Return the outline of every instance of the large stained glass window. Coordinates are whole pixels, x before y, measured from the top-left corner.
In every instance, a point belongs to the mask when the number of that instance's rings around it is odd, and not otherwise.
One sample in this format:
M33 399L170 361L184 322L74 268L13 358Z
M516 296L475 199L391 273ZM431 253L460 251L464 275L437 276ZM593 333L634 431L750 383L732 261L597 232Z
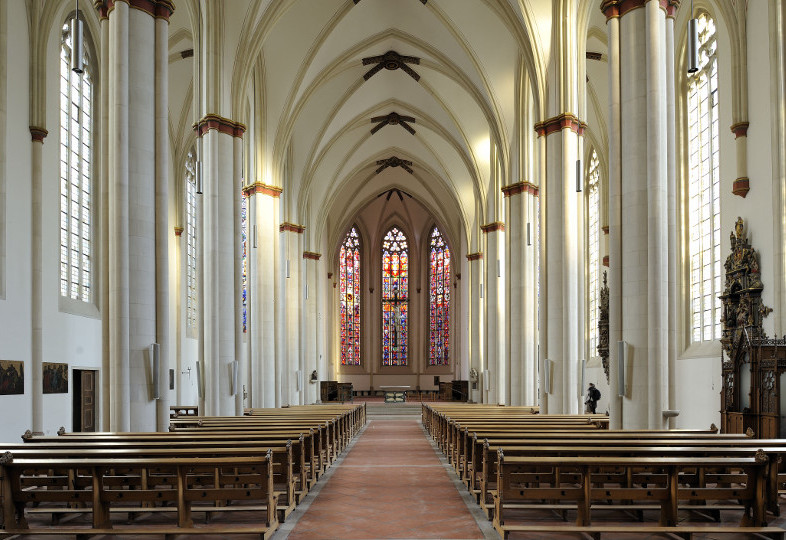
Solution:
M721 338L720 314L721 304L719 297L721 292L720 224L718 71L716 30L714 21L705 12L698 16L699 50L699 70L688 77L688 142L689 166L688 207L691 318L691 342L708 341Z
M433 227L430 237L429 296L429 365L449 365L450 279L450 251L437 227Z
M186 264L187 298L187 328L197 330L198 321L197 298L197 262L196 225L197 221L196 210L196 151L193 147L187 156L185 164L186 188L186 233L187 251Z
M382 247L382 364L386 366L407 366L408 352L408 253L407 238L400 229L393 227L384 236Z
M92 75L91 60L86 50L83 74L77 74L70 69L70 61L72 41L69 22L65 22L62 33L60 57L60 260L60 295L75 300L92 303L92 233L91 226L92 198L91 194L92 162L91 152L93 139L92 100L94 96Z
M343 241L339 258L340 304L340 331L341 365L360 365L361 361L360 348L360 333L361 329L360 314L360 239L356 228L352 227Z
M600 265L600 191L599 160L596 152L593 148L587 173L587 211L588 220L587 227L588 243L588 293L589 315L588 319L589 329L589 357L594 357L598 355L597 348L599 336L598 323L600 300L600 283L599 279Z
M242 278L242 329L245 334L247 331L247 295L248 273L248 203L247 196L241 191L241 238Z

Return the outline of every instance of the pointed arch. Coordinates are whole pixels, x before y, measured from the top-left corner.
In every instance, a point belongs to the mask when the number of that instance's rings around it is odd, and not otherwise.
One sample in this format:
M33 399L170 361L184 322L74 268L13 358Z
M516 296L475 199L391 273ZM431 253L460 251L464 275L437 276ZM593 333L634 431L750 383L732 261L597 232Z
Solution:
M399 227L392 226L383 237L381 253L382 265L382 366L406 366L408 362L408 312L409 264L409 250L407 237Z
M357 227L354 224L345 236L340 249L339 262L339 281L340 352L341 365L361 366L361 352L360 348L361 338L361 242Z
M187 330L190 335L195 337L198 329L198 313L197 270L198 266L197 255L197 250L196 175L196 146L194 145L188 152L184 165L185 179L186 239L186 312Z
M450 285L451 252L445 240L438 227L434 225L429 236L430 240L429 275L429 344L428 361L430 366L445 365L450 365L450 304L451 300Z
M586 171L587 238L587 306L588 310L587 325L588 347L587 358L592 358L598 355L597 349L599 338L598 324L600 301L600 272L601 262L600 258L601 218L601 196L600 161L596 149L592 148L589 155L589 164Z

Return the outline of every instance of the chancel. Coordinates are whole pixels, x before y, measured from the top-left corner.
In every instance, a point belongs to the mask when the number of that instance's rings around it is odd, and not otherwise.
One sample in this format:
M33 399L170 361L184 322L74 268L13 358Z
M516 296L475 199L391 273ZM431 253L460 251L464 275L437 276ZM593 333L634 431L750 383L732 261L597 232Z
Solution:
M786 193L786 0L0 0L0 522L3 534L188 534L349 537L338 516L356 525L358 537L540 537L551 532L644 535L711 526L707 535L761 534L782 538L781 496L786 480L774 465L786 449ZM381 486L402 505L391 515L372 486ZM593 414L584 412L589 383L601 393ZM697 508L718 522L700 524Z

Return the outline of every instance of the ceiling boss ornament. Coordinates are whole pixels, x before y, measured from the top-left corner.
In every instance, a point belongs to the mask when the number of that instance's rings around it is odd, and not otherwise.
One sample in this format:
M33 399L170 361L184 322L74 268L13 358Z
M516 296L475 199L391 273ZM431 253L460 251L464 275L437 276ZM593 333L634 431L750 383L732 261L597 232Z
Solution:
M374 117L371 118L371 123L376 123L378 124L371 129L371 134L374 134L386 125L399 125L413 135L416 133L416 130L409 125L410 122L415 123L416 119L410 116L400 115L396 112L392 112L387 115Z
M392 70L400 69L412 77L415 81L419 81L420 75L406 64L420 64L420 59L413 56L405 56L401 55L395 51L391 50L382 55L363 58L361 64L366 65L377 64L363 75L364 80L368 80L374 75L383 69Z
M378 174L388 167L400 167L402 168L411 174L415 173L411 167L413 163L412 161L402 159L395 156L385 159L381 160L377 160L376 164L380 166L376 169L375 174Z

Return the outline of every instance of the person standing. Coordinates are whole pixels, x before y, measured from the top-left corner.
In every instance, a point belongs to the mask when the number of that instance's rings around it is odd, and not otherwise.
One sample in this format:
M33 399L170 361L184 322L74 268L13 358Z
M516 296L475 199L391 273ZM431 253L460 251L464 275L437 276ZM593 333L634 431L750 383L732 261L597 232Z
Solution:
M595 387L594 383L589 383L589 387L587 391L587 396L585 402L586 408L585 412L595 414L596 412L597 403L601 396L600 391Z

